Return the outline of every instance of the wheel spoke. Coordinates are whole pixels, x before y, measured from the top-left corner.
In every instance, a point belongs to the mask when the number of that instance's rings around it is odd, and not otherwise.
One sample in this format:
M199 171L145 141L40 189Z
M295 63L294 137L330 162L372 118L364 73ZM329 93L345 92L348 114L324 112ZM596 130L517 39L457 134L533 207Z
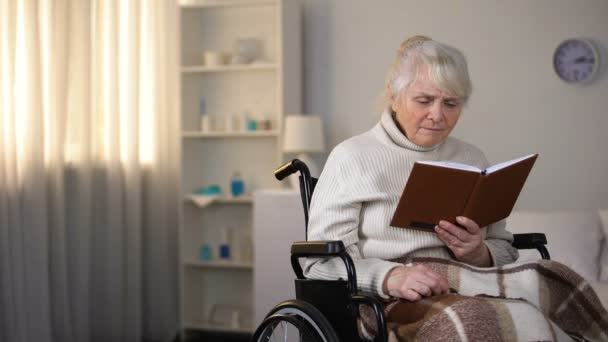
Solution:
M288 341L287 340L287 322L283 321L281 323L283 328L284 342Z

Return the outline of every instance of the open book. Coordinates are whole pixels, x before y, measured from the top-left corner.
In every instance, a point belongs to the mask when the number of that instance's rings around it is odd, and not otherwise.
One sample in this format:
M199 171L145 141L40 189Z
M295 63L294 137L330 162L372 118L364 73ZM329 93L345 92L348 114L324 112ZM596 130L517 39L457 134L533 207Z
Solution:
M533 154L491 166L484 170L469 165L447 162L436 162L424 161L415 163L391 221L391 226L405 228L432 229L441 220L445 220L455 223L456 216L465 216L477 222L480 227L496 222L509 216L538 155Z

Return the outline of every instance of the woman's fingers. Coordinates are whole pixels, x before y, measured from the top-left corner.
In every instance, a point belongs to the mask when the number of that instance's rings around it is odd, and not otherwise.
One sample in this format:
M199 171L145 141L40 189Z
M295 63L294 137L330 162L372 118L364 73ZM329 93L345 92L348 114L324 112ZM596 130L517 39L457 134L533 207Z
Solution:
M465 243L471 240L473 236L466 228L460 227L455 225L450 222L443 220L441 220L438 225L440 229L441 229L446 233L454 238L458 241Z
M455 236L445 229L438 225L438 226L435 227L435 231L440 239L441 240L449 247L455 246L459 246L461 244L461 240L460 240Z
M440 221L438 225L434 228L438 237L453 253L458 261L468 261L481 248L483 239L481 230L476 222L466 217L458 216L456 220L460 226L456 225L444 220Z
M449 287L448 282L446 278L431 270L427 273L428 276L432 278L437 282L438 290L438 294L441 294L446 293L449 291Z
M444 293L447 289L442 285L441 281L437 278L432 277L428 275L425 275L418 280L418 284L419 283L428 288L430 292L431 293L427 292L421 293L428 296L435 295L439 295Z
M413 302L418 301L423 298L422 297L422 296L414 290L408 289L404 291L403 294L402 298L406 299Z
M411 286L416 289L419 293L425 296L437 295L445 293L448 291L447 280L435 272L428 268L418 264L417 268L417 272L413 275L411 280L414 281L414 285Z
M458 216L457 218L456 216L456 221L468 231L469 233L474 235L479 233L480 232L480 228L478 224L474 221L466 217L462 216Z
M389 274L386 282L387 292L391 296L403 298L413 301L419 300L424 297L443 294L449 291L447 280L443 277L430 269L422 265L418 265L413 267L401 267L393 269Z

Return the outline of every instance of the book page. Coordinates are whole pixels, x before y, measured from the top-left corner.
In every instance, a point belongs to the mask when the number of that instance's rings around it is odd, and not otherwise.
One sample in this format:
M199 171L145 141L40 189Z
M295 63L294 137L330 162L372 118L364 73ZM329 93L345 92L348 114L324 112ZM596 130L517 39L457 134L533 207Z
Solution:
M443 167L468 171L481 172L481 169L478 168L470 165L459 163L452 162L438 161L417 161L417 163L418 163Z
M484 174L489 174L496 171L504 168L517 163L521 161L529 158L535 155L536 154L531 154L523 157L518 158L504 162L491 166L486 169L485 170Z

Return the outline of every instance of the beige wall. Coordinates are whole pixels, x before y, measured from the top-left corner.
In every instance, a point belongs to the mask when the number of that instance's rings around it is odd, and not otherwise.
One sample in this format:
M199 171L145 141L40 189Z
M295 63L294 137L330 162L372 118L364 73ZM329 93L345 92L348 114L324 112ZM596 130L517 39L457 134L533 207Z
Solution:
M424 34L460 48L468 58L474 89L470 103L453 134L482 148L491 162L498 162L536 151L540 156L518 203L519 209L608 208L608 77L605 65L597 80L586 87L570 86L559 80L552 70L552 53L561 40L572 37L584 37L594 40L603 51L605 63L608 44L608 0L458 0L305 0L305 112L324 114L329 149L346 138L369 129L377 120L377 101L393 53L402 39L414 34Z

